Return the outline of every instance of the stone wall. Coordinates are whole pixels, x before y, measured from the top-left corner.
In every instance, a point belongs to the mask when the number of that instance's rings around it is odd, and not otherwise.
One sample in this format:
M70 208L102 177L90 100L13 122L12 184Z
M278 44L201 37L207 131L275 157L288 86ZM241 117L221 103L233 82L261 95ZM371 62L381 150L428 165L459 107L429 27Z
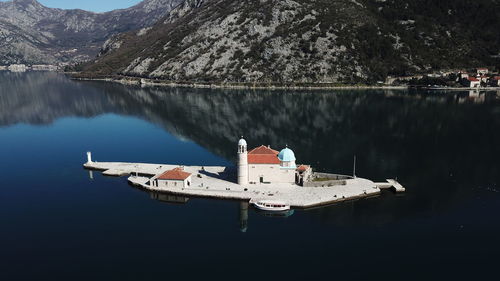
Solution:
M331 186L346 185L346 180L348 179L352 179L352 177L350 176L333 174L323 173L313 173L312 177L310 177L310 181L304 182L303 186L306 187L324 187ZM327 180L315 181L315 179L329 179Z
M190 186L191 184L191 177L188 178L184 180L167 180L155 179L151 180L151 184L154 186L161 188L173 188L171 187L180 188L186 188Z
M295 183L295 169L282 169L279 164L272 165L266 164L248 164L249 174L249 183L253 183L260 184L260 177L262 176L265 183Z

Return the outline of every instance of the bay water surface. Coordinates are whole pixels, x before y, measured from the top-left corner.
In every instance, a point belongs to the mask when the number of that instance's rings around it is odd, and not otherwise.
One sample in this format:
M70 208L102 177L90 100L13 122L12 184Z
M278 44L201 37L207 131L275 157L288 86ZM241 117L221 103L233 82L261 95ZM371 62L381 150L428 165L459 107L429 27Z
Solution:
M500 98L498 92L423 92L404 90L361 90L291 91L170 88L146 88L101 82L75 82L58 73L29 72L20 74L0 71L0 280L270 280L445 280L496 279L500 248ZM353 156L357 156L357 176L379 181L394 177L408 189L405 194L397 195L388 191L377 197L307 210L295 210L290 217L268 217L251 208L247 211L240 202L194 198L182 198L146 192L128 185L126 178L111 178L82 169L86 151L92 151L94 160L199 165L235 165L236 143L242 134L252 147L264 144L279 150L287 145L294 150L299 163L311 164L316 170L352 174Z

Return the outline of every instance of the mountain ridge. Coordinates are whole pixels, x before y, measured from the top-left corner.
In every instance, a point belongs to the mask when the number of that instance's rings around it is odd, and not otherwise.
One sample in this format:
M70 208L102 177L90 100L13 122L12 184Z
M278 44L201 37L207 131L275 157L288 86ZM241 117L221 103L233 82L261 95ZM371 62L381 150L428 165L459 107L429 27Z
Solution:
M115 44L115 48L105 48L93 64L85 66L83 75L102 76L123 75L175 81L203 82L324 83L352 83L381 81L389 75L407 75L441 69L469 67L487 65L498 65L500 38L498 33L500 13L490 8L498 5L498 0L480 0L473 2L459 0L448 3L436 3L430 0L403 1L387 0L303 0L299 1L285 0L186 0L162 20L142 34L130 33L119 34L108 43Z
M145 0L129 8L100 13L91 12L78 9L69 10L45 7L35 0L14 0L0 3L0 64L25 63L29 64L44 63L61 63L66 62L70 63L87 60L95 57L105 41L112 35L132 30L136 30L150 26L169 13L172 8L179 4L182 0Z

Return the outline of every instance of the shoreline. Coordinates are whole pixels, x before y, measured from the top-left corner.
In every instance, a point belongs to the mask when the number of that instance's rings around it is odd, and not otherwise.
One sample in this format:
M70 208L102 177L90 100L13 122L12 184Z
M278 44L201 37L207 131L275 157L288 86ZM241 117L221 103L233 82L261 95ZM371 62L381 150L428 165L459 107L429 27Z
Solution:
M117 76L118 78L114 78L110 76L98 78L86 77L78 77L79 72L75 72L55 71L65 75L70 79L76 81L91 81L110 82L125 85L129 85L145 87L191 88L208 89L241 89L264 90L365 90L369 89L380 90L414 90L437 91L446 91L455 92L459 91L492 92L496 92L500 93L500 87L481 87L477 88L463 87L441 87L423 86L401 85L365 85L361 84L357 85L346 85L334 83L299 83L295 84L291 83L289 85L285 84L261 83L241 83L237 82L221 83L207 83L185 82L176 82L164 80L157 80L153 79L127 76ZM0 68L0 71L6 70Z
M457 87L421 87L411 86L413 87L408 87L408 89L425 90L434 91L432 90L439 91L472 91L483 92L487 92L491 91L492 92L496 91L498 92L500 91L500 87L487 87L477 88Z
M171 82L160 80L155 80L143 78L131 77L125 77L118 79L109 77L107 78L88 78L71 76L71 73L63 73L70 77L70 79L80 81L96 81L118 83L124 85L131 85L147 87L158 87L181 88L219 89L243 89L266 90L342 90L370 89L389 90L406 90L410 88L407 86L380 86L358 85L347 85L343 86L339 85L332 85L335 83L320 83L308 85L289 85L291 86L275 84L277 85L262 83L227 83L193 83Z
M414 86L404 85L400 86L382 85L378 86L368 85L333 85L336 83L318 83L290 85L263 83L202 83L180 82L173 82L162 80L156 80L144 78L123 76L119 79L110 77L98 78L94 78L71 76L75 73L62 72L72 80L81 81L93 81L110 82L125 85L130 85L146 87L190 88L209 89L241 89L264 90L365 90L369 89L380 90L414 90L437 91L457 91L500 92L500 87L469 88L465 87L440 87Z

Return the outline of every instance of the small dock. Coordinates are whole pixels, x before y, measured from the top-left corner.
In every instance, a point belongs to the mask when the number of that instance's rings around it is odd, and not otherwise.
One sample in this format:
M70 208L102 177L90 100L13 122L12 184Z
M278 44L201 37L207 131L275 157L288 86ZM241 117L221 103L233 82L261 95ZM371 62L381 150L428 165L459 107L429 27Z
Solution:
M405 192L406 190L400 183L393 179L387 179L387 182L381 182L375 183L379 189L391 189L398 193Z

